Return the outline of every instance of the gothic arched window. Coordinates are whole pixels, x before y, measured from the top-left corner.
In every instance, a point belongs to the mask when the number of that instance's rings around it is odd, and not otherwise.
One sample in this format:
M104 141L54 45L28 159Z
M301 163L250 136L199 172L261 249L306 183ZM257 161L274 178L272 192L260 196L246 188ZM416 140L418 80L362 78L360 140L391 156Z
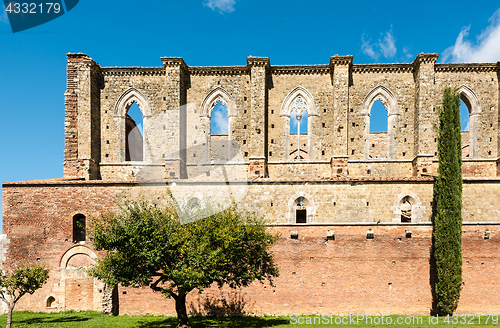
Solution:
M298 86L290 92L284 100L281 109L280 116L286 118L285 127L285 160L312 160L313 138L313 133L312 129L314 116L317 116L317 110L312 96L304 87Z

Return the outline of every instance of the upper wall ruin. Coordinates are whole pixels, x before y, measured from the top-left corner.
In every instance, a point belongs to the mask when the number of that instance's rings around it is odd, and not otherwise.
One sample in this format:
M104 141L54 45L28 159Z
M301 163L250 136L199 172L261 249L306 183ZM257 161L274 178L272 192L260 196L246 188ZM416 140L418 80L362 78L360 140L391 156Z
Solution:
M437 64L438 54L419 54L411 64L387 64L355 65L352 56L332 56L328 65L271 66L269 58L248 57L246 66L222 67L189 67L180 57L162 57L162 67L102 67L87 55L68 53L65 131L65 177L78 177L88 179L133 179L143 167L153 168L153 177L186 178L210 175L210 167L221 162L244 166L248 176L304 178L341 176L372 177L406 177L437 173L437 143L433 126L438 120L436 107L440 105L442 90L446 87L457 87L469 109L469 130L463 138L465 143L463 170L465 176L497 176L500 142L498 125L500 104L499 85L500 63ZM127 144L126 113L132 103L137 103L142 111L143 161L127 161L125 156ZM376 135L370 133L371 106L380 99L387 112L387 131ZM211 121L219 118L211 114L216 106L226 106L227 136L211 135ZM301 130L299 135L290 126L298 122Z

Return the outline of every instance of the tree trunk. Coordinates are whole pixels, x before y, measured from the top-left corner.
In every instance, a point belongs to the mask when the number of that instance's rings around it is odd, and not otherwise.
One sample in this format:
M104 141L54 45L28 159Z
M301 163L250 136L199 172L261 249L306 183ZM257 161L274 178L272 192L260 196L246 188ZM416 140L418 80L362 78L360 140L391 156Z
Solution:
M188 319L186 307L186 294L179 292L179 294L174 297L175 301L175 305L178 319L178 328L186 328L190 327L190 325Z
M13 301L12 304L9 304L8 309L8 314L6 324L6 328L10 328L11 326L12 320L12 316L15 305L15 304Z

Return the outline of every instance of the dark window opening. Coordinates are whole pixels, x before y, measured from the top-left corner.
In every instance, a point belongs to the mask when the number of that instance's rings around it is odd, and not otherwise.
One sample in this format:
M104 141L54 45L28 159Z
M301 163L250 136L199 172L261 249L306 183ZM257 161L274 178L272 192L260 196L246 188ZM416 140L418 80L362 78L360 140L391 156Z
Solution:
M86 239L86 217L82 214L78 214L73 217L73 238L74 242L85 241Z
M307 210L296 210L296 223L306 223L306 214Z
M54 306L55 305L55 301L56 301L54 297L50 296L47 300L46 305L47 308L50 308Z
M307 216L306 201L303 197L299 197L295 202L296 206L295 217L295 222L298 223L307 223Z

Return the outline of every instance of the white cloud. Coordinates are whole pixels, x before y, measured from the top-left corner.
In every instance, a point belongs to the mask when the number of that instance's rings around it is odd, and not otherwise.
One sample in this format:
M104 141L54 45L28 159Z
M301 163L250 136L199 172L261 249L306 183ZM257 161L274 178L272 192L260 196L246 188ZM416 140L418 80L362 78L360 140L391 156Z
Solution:
M376 61L381 55L385 58L390 59L388 58L392 58L396 55L397 49L396 45L396 41L392 33L392 26L390 30L385 33L382 38L378 40L378 43L371 43L371 40L366 40L364 33L361 39L362 43L361 48L362 52L370 57Z
M394 57L397 51L396 45L395 44L395 40L392 34L392 27L391 30L387 32L382 40L379 39L379 46L384 57L386 58L390 58Z
M409 48L405 47L404 46L403 51L405 58L405 60L410 60L414 58L414 55L411 53Z
M219 12L224 13L229 13L234 11L235 0L208 0L203 4L206 6L215 11L215 10L219 10Z
M374 47L374 45L370 43L371 40L366 41L363 33L362 38L362 52L370 57L375 60L376 60L379 58L379 54L375 52Z
M215 131L212 131L212 133L219 134L228 134L228 118L224 116L221 110L214 110L211 115L211 119L213 122L213 127Z
M490 24L477 38L475 44L467 39L470 29L470 25L462 28L462 29L458 36L454 45L446 49L443 53L443 62L495 62L500 60L500 9L498 9L489 20Z

